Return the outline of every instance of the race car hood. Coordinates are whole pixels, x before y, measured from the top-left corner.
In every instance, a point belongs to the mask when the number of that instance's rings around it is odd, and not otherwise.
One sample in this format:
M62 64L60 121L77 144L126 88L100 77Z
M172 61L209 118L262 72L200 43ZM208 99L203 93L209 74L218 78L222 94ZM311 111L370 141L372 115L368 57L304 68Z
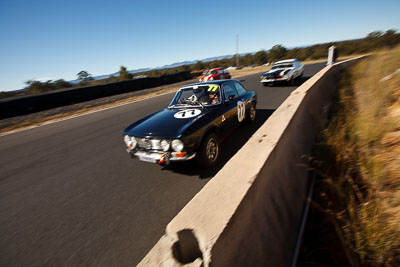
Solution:
M147 137L170 138L179 138L182 134L184 130L197 120L204 116L205 114L209 112L209 108L193 107L194 108L176 109L165 109L152 114L134 123L125 129L124 134L140 137Z
M208 81L211 77L215 77L218 75L214 74L212 75L208 75L203 77L202 80L204 81Z
M263 76L270 75L280 75L281 72L293 69L294 68L279 68L281 69L271 70L270 70L264 73Z

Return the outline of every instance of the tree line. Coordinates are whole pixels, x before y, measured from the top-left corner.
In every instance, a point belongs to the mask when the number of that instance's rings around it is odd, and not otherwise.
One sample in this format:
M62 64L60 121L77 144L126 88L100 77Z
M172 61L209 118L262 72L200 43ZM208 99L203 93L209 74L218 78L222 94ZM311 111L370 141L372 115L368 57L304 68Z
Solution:
M281 45L274 45L269 51L261 50L255 53L250 53L239 57L239 67L250 66L258 66L267 63L271 63L279 60L291 58L296 58L301 61L308 60L314 60L327 58L328 54L328 48L332 45L336 47L339 56L344 56L367 53L378 49L387 48L391 48L400 44L400 33L398 33L392 29L385 32L379 31L372 32L364 38L360 39L320 44L299 48L288 49ZM208 62L201 62L199 61L195 64L186 67L187 69L197 71L195 70L208 69L218 67L223 67L236 66L236 58L234 55L232 58L224 59Z
M391 48L400 44L400 34L396 30L390 29L385 32L379 31L370 32L365 38L360 39L343 41L320 44L304 47L289 49L279 44L274 46L269 51L261 50L255 53L249 53L239 57L239 66L236 65L236 55L228 58L206 62L198 61L194 64L184 65L178 67L154 70L133 74L128 72L126 67L120 66L118 75L99 80L94 80L91 74L85 70L78 72L77 77L80 83L74 84L70 83L62 79L54 81L50 80L45 82L30 80L26 82L27 87L22 91L0 92L0 98L12 97L14 96L35 94L55 90L114 82L133 79L137 75L153 77L157 77L184 71L190 71L195 75L199 75L203 71L211 68L236 66L236 67L257 66L283 59L292 58L296 58L301 61L327 58L328 52L328 48L333 45L337 48L339 56L343 56L367 53L378 49L387 48Z

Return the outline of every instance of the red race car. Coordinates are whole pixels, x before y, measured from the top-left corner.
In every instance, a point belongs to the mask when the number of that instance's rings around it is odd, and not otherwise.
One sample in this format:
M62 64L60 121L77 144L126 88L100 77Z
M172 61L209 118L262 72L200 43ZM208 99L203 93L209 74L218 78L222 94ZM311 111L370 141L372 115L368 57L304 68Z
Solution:
M205 75L199 79L200 82L204 82L209 81L227 79L231 79L231 76L227 70L223 68L215 68L207 71Z

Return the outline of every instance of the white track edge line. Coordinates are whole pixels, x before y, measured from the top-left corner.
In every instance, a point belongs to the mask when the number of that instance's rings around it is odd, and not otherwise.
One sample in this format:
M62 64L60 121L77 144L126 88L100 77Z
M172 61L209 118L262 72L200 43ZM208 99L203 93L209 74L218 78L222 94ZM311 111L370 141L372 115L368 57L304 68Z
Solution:
M176 93L174 92L168 92L170 93L166 93L149 97L147 98L132 101L105 108L97 110L89 111L88 112L77 115L65 117L64 118L56 119L45 122L35 125L17 129L16 130L12 130L8 132L0 134L0 138L1 137L13 134L44 126L76 118L84 116L103 111L110 109L119 107L137 102L143 101L162 96L169 94Z
M0 134L0 138L1 137L28 130L55 123L60 122L71 119L83 116L102 111L114 108L133 103L146 100L160 96L161 96L174 93L176 92L169 92L171 93L166 93L158 95L143 99L129 102L106 108L93 111L89 111L89 112L77 115L59 119L52 120L39 124L22 128L14 130L12 130L8 132ZM246 74L248 75L239 76L232 79L237 79L248 76L252 75L254 74ZM314 63L312 64L316 64L318 63ZM304 65L308 65L310 64L306 64Z

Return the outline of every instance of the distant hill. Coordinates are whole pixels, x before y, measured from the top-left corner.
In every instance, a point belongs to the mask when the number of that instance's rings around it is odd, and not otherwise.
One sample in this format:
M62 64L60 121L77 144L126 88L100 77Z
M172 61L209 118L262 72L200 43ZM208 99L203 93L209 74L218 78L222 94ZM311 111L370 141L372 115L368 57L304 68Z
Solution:
M187 65L195 64L199 61L204 62L208 62L216 60L220 60L226 58L230 58L235 55L223 55L225 56L212 57L200 60L186 61L174 63L157 67L153 68L144 68L132 70L127 71L133 74L148 71L155 69L157 70L171 68ZM100 80L108 78L113 76L117 76L120 74L117 72L113 73L104 75L94 76L93 77L94 80ZM72 80L67 82L74 84L78 83L81 81L76 79L77 80ZM249 53L242 53L244 54L240 54L240 56L243 56ZM255 53L251 53L249 54L253 54Z

